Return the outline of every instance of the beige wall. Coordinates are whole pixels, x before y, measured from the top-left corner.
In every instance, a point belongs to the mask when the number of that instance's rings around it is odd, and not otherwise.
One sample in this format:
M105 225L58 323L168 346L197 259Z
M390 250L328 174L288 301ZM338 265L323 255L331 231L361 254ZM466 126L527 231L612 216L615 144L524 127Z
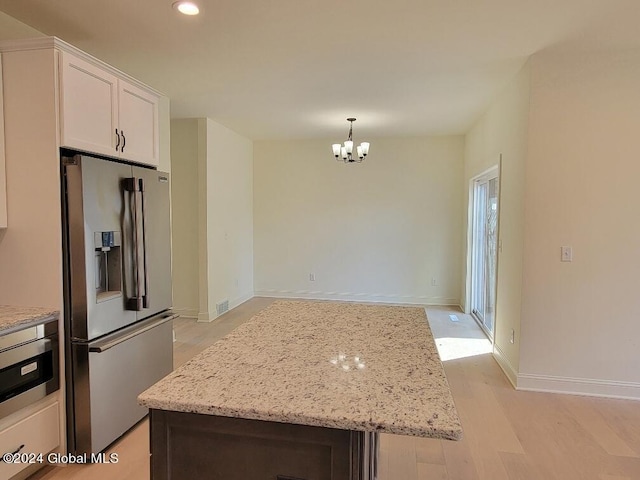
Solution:
M528 62L493 103L486 113L479 119L466 136L465 143L464 204L464 236L467 240L469 190L471 179L499 163L502 155L500 194L500 213L499 238L502 248L499 254L498 265L495 334L495 348L498 359L511 380L515 385L519 364L521 297L524 238L524 198L525 164L527 152L530 85L530 68ZM462 289L466 293L467 262L463 262ZM467 258L467 241L463 246L463 258ZM510 343L512 328L514 332L515 343Z
M461 218L464 137L448 137L371 139L371 154L362 164L345 164L334 160L331 151L332 140L270 141L255 142L254 187L255 295L437 304L458 304L460 300L462 219ZM316 281L310 281L309 273L315 273ZM432 277L438 285L432 286Z
M199 249L198 226L199 211L198 192L198 120L194 119L171 120L171 150L172 230L172 259L173 305L176 312L189 316L197 316L199 312Z
M209 119L181 119L171 121L173 233L173 257L174 308L182 314L207 321L216 317L216 304L228 299L230 309L253 296L253 146L251 141Z
M0 41L43 36L43 33L21 22L1 11L0 12Z
M54 80L56 75L55 57L53 51L40 50L26 53L18 52L4 53L2 57L5 122L5 133L8 229L0 231L0 304L42 306L62 310L62 244L60 198L60 168L58 158L56 96ZM25 132L39 132L30 136Z
M43 36L42 33L4 13L0 11L0 41ZM4 125L3 118L0 118L0 242L4 234L2 229L7 227L7 211L6 178L4 135ZM0 98L0 115L3 115L2 98ZM0 97L2 97L2 81L0 77ZM0 64L0 76L2 70Z
M207 208L209 299L209 314L211 319L216 316L216 304L224 300L229 300L229 309L253 297L253 145L252 141L207 118Z
M640 51L617 53L572 55L536 54L532 61L530 135L526 182L526 208L521 356L519 385L528 388L538 388L640 397L640 371L637 367L640 348L640 325L638 321L640 264L640 205L637 192L640 175L640 87ZM573 263L560 262L560 247L573 246Z

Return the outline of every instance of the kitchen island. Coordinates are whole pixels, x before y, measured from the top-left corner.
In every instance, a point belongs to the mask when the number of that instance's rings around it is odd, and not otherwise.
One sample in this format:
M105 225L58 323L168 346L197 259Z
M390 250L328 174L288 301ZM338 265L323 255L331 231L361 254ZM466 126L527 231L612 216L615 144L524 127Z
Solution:
M463 434L451 394L423 308L298 301L278 301L140 395L139 402L151 410L151 470L153 479L207 478L225 480L299 479L328 480L355 480L376 478L378 433L386 433L458 440Z

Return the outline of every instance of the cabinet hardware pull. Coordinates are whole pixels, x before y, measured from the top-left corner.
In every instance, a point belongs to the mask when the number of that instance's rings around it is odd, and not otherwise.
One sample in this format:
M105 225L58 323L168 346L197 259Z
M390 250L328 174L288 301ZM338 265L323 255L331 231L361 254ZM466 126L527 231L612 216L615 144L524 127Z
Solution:
M21 444L15 451L6 453L1 457L0 458L0 462L4 462L4 456L8 455L7 454L11 455L15 455L19 453L25 446L25 444Z
M117 142L116 146L115 148L117 152L120 144L120 135L117 128L116 127L115 132L117 136Z
M122 140L122 144L121 151L123 154L126 143L126 138L123 131L121 130Z

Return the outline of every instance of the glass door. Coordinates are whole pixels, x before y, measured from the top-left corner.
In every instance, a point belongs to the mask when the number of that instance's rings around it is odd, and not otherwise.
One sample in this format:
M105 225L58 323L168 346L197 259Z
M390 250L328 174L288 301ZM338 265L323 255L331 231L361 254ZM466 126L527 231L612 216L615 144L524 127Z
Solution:
M471 313L489 337L493 339L495 316L496 292L497 258L498 196L498 175L497 170L473 180L472 236L471 251Z

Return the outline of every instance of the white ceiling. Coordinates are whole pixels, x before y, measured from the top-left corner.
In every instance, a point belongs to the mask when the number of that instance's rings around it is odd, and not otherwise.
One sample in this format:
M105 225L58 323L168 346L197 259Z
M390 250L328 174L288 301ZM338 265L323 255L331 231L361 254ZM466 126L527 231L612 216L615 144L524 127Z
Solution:
M348 129L347 116L355 116L354 139L378 136L464 134L530 55L545 48L584 49L640 48L640 2L636 0L394 0L197 0L202 12L198 17L184 17L171 8L172 0L0 0L0 10L48 35L54 35L98 57L167 94L171 99L172 117L209 117L252 139L344 137Z

